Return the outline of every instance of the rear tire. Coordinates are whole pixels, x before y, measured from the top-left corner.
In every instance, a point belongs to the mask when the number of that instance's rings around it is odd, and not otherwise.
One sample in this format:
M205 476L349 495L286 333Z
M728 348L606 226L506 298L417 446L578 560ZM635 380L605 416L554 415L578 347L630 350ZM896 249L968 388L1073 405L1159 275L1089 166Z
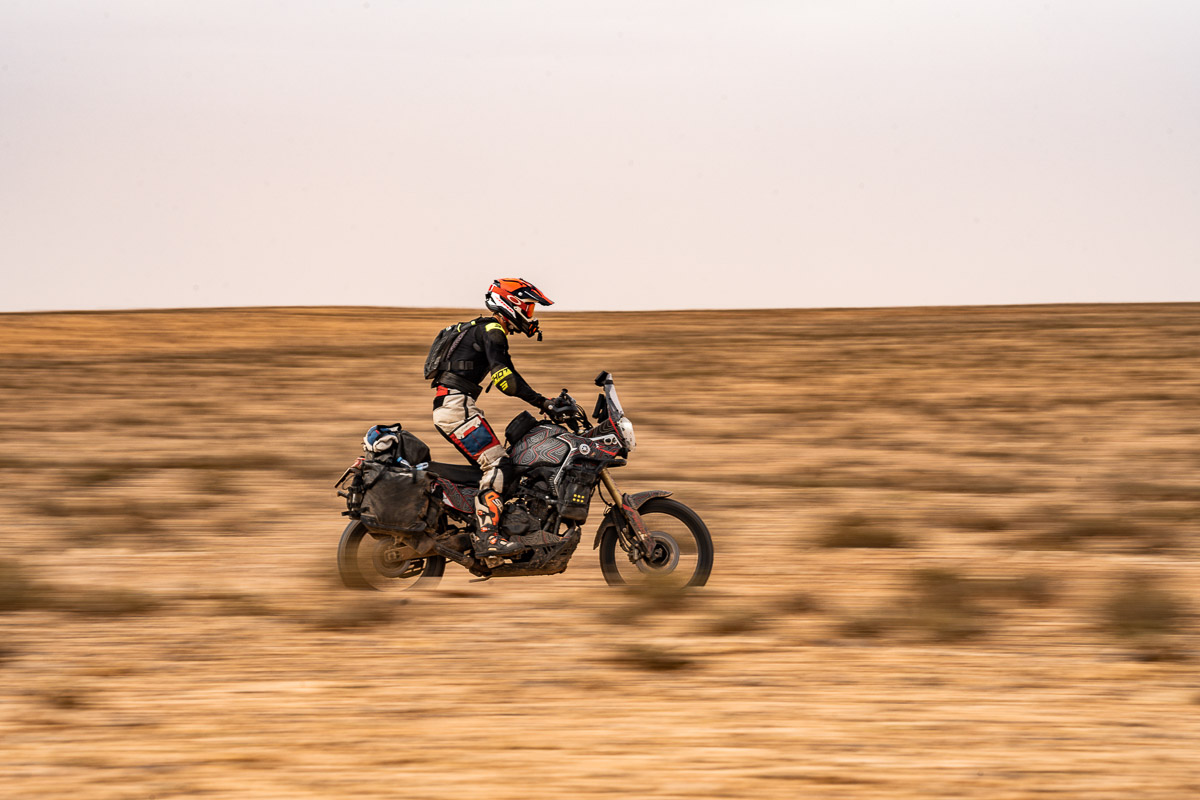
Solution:
M660 581L676 588L704 586L710 576L714 559L714 549L711 536L704 522L692 509L673 499L658 497L646 501L639 510L648 529L657 542L653 561L630 562L626 553L619 547L617 529L609 524L602 533L599 548L600 565L606 582L610 585L619 585Z
M337 559L339 575L344 586L350 589L372 591L403 591L418 588L433 588L440 580L445 570L445 559L440 556L432 556L393 565L381 572L379 566L384 560L382 550L392 538L385 534L372 534L360 520L352 520L344 531L339 544Z

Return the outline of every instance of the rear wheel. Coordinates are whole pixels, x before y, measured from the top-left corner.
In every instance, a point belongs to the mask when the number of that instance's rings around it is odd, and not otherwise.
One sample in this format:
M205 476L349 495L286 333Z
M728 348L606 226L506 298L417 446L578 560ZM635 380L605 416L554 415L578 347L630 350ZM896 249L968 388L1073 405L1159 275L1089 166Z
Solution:
M437 584L444 573L445 559L439 556L420 558L407 558L394 536L371 533L360 520L352 520L343 532L338 551L338 569L342 582L347 588L372 591L401 591L416 588L431 588Z
M599 546L600 565L606 582L611 585L646 583L659 583L679 588L705 585L712 570L714 550L710 533L701 518L687 506L673 499L658 497L649 500L638 510L656 545L649 557L632 561L619 540L616 528L608 525L603 532Z

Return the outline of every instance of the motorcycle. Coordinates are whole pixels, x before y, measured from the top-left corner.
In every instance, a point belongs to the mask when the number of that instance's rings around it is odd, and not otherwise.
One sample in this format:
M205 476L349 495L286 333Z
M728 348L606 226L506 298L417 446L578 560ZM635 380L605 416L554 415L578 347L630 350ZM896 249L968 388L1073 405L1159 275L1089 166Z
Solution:
M703 520L688 506L670 498L671 492L662 490L621 493L609 471L625 465L637 445L633 425L624 412L610 374L602 371L594 382L602 389L592 414L594 424L564 388L541 422L525 411L506 428L508 451L500 528L509 539L523 545L520 551L504 556L478 556L469 537L475 526L474 500L482 474L476 466L430 462L423 468L386 466L361 456L334 486L347 503L345 514L351 518L340 539L337 561L341 580L347 588L391 591L434 586L443 575L447 561L459 564L481 580L563 573L580 542L594 496L599 496L606 507L593 541L605 581L611 585L653 581L682 588L705 585L715 560L712 538ZM381 505L372 493L383 475L417 501L416 524L385 525L371 505Z

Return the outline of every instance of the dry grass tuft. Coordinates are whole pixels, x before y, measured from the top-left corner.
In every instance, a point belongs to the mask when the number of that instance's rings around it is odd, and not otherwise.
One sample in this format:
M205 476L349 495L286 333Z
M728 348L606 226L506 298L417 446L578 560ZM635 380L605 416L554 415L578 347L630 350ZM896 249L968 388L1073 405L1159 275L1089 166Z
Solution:
M279 609L272 605L263 597L248 595L233 595L220 601L219 613L229 616L236 616L259 617L275 616L281 613Z
M965 513L954 514L947 517L944 524L948 527L956 529L985 532L994 532L1006 530L1010 527L1010 522L1002 517L984 513L963 512Z
M668 672L679 671L693 666L695 662L690 658L668 648L656 645L644 644L633 644L627 646L612 659L618 663L635 668L652 672Z
M5 664L15 659L19 655L19 651L10 645L5 644L0 646L0 665Z
M380 596L357 595L349 599L335 595L328 605L301 612L300 619L309 626L317 630L334 631L343 631L386 626L396 618L397 607L407 601L390 599Z
M838 626L839 633L846 637L864 639L881 637L894 627L896 621L893 616L886 614L880 614L872 615L868 614L851 617L841 621Z
M53 707L62 710L71 710L85 707L87 703L84 693L78 689L66 688L60 688L48 692L43 695L43 699Z
M818 545L827 548L895 548L907 546L905 539L894 531L882 527L876 522L861 514L847 514L835 520L830 530L817 541Z
M981 635L985 629L982 623L983 613L976 603L978 595L975 585L953 570L931 568L917 571L913 576L912 594L905 604L905 620L908 626L922 631L940 641L954 641Z
M971 579L975 594L982 598L995 598L1012 600L1026 605L1037 606L1047 606L1055 601L1055 592L1052 581L1046 576L1034 573L1013 577L987 578Z
M95 616L117 616L152 613L162 606L160 599L135 590L122 588L92 589L59 588L34 580L18 562L8 560L0 562L0 611L45 610Z
M1073 549L1082 545L1102 540L1136 544L1140 550L1156 551L1169 547L1173 543L1167 531L1119 518L1093 515L1075 518L1033 535L1027 542L1031 546L1052 549Z
M1103 605L1102 613L1106 628L1118 636L1135 636L1147 634L1162 634L1174 632L1183 616L1183 609L1177 598L1161 586L1157 577L1147 573L1135 573L1126 576L1122 582Z
M819 600L812 593L802 591L785 596L779 603L778 607L781 612L789 614L807 614L822 611L822 606Z
M162 600L151 595L127 588L109 588L105 589L77 589L56 591L47 607L64 612L90 616L114 616L147 615L160 610L163 606Z
M44 601L46 589L28 575L22 565L14 560L0 560L0 612L20 611L39 607Z
M894 606L871 613L861 614L842 620L838 629L842 635L853 638L876 638L892 631L909 631L934 640L943 642L958 641L978 637L986 633L991 612L981 604L983 600L997 598L1015 599L1032 604L1047 604L1052 598L1049 582L1040 576L1032 575L1008 579L971 579L952 569L930 568L916 571L912 575L908 592Z
M750 632L762 626L764 619L763 615L760 611L750 608L727 608L706 621L701 630L706 633L719 636L732 635Z
M1111 633L1127 641L1134 649L1140 659L1147 661L1177 661L1186 659L1184 652L1176 642L1185 614L1181 601L1161 585L1157 577L1148 573L1132 573L1125 576L1101 607L1102 626Z

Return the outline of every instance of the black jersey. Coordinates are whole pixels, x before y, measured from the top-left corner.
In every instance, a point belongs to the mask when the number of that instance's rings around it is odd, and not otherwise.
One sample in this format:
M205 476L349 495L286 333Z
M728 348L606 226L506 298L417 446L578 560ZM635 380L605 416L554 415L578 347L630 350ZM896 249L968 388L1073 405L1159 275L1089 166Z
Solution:
M495 386L507 395L514 396L540 409L546 398L532 389L514 367L509 351L507 335L502 325L492 317L480 317L473 320L473 324L455 350L449 354L450 372L478 386L490 375L490 379Z

